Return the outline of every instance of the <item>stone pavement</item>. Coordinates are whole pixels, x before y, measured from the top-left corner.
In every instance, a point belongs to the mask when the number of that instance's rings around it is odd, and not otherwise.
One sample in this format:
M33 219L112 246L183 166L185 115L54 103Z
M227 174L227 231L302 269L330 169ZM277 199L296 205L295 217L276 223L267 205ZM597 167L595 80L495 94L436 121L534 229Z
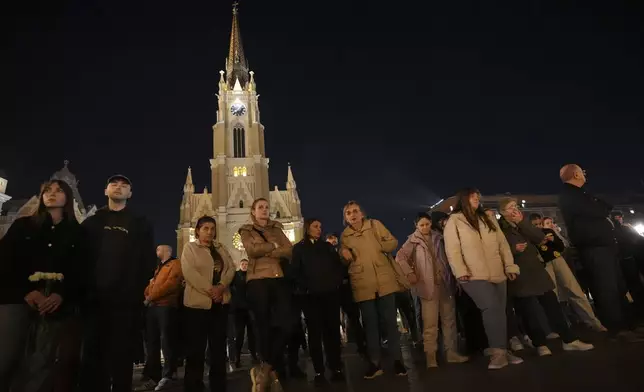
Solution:
M391 363L386 362L384 366L386 374L373 380L366 380L362 378L364 367L362 360L354 354L352 348L347 348L343 357L347 379L346 384L333 384L326 388L315 388L308 380L289 380L284 386L285 392L302 392L320 390L355 392L407 391L411 392L432 391L488 391L553 392L600 391L604 390L621 391L644 391L644 343L628 345L609 341L603 336L586 332L582 336L596 345L595 350L586 353L570 352L562 352L560 340L548 342L554 356L538 358L534 349L526 349L519 353L525 360L524 364L488 372L486 358L480 357L473 358L469 363L458 365L442 365L439 369L426 370L423 355L408 345L402 346L405 363L410 370L408 377L397 377L391 373ZM246 369L229 373L228 392L249 392L251 387L247 367ZM302 358L301 365L306 367L310 381L314 377L310 360ZM172 392L179 392L183 389L179 386Z

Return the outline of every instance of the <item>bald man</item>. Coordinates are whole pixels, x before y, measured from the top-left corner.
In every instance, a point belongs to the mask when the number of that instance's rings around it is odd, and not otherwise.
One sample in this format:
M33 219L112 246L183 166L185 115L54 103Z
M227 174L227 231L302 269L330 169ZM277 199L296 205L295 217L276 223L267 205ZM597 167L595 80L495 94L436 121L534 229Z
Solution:
M588 273L590 290L594 300L598 315L611 336L624 341L633 342L644 341L644 336L628 330L626 288L621 271L618 255L618 249L614 226L610 220L611 205L589 194L584 188L586 181L586 172L577 164L567 164L560 169L560 177L564 185L559 197L559 206L565 222L570 240L579 251L582 266Z

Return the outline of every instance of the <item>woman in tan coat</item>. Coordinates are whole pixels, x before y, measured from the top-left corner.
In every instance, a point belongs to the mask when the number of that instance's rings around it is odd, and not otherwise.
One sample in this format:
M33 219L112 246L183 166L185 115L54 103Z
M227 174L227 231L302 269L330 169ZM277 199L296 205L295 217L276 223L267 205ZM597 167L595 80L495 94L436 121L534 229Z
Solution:
M226 391L226 345L227 321L229 310L230 293L229 288L235 273L235 267L231 257L225 248L216 241L216 221L213 217L205 216L197 221L195 232L196 241L187 243L184 247L181 259L181 268L186 284L184 295L184 322L186 326L186 361L184 383L184 391L189 392L202 392L205 354L206 346L210 352L209 386L211 391Z
M278 392L282 390L277 374L283 370L283 359L287 340L294 324L291 303L291 288L284 279L283 263L290 263L293 246L284 233L281 223L269 219L269 202L265 199L261 198L254 201L251 207L251 223L241 227L239 231L243 245L249 259L249 265L247 273L247 300L253 315L257 333L257 347L262 363L251 369L252 391L257 392L271 391Z
M512 253L504 235L495 221L486 215L480 203L480 194L477 189L470 188L457 192L457 204L444 229L446 253L454 276L458 279L463 289L473 300L482 313L483 322L491 351L489 369L499 369L508 365L508 362L515 364L523 363L522 359L510 354L507 349L506 302L507 288L506 279L514 280L519 273L519 267L514 264Z
M394 268L386 254L396 250L398 242L382 223L374 219L366 219L360 206L357 202L351 201L344 208L344 219L346 227L341 236L341 254L343 258L349 265L349 274L355 301L359 304L362 315L370 361L369 366L364 378L372 379L383 374L380 363L380 319L386 330L390 355L394 360L395 374L402 376L406 375L407 371L402 361L399 341L400 337L397 325L397 311L395 301L395 293L400 290Z

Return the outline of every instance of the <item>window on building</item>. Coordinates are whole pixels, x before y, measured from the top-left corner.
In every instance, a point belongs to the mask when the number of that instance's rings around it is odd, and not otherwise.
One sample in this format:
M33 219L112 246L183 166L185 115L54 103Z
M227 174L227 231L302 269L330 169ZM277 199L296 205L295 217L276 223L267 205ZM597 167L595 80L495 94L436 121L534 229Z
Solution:
M233 175L234 177L238 177L239 175L239 169L238 167L234 167L233 171Z
M294 229L283 229L283 231L284 233L291 242L295 242L295 233Z
M244 208L244 204L243 200L240 200L239 203L239 208Z
M246 175L247 177L247 169L246 167L242 167L241 170L241 175L245 177Z
M234 148L233 152L235 158L241 158L246 156L245 151L245 129L240 125L236 125L233 130L233 148Z
M195 234L195 230L194 228L190 228L189 234L189 238L190 242L195 242L196 240Z
M237 231L233 236L232 240L234 248L240 251L243 251L244 249L243 243L242 243L240 234Z

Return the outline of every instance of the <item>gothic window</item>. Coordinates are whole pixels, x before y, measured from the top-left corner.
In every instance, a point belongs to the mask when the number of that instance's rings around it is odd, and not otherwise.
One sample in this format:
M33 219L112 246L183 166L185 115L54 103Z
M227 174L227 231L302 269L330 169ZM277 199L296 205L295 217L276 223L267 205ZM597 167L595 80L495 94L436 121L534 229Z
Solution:
M276 217L278 220L281 216L280 211L277 211L276 213Z
M244 208L244 205L243 200L240 200L239 203L239 208Z
M196 240L195 234L195 230L194 228L190 228L189 233L189 241L191 242L195 242Z
M234 248L240 251L243 251L244 249L243 243L242 243L240 234L237 231L233 236L232 240Z
M233 175L234 177L238 177L240 174L240 168L238 167L234 167L233 171Z
M247 169L246 167L242 167L241 170L241 175L244 177L248 176L247 175Z
M246 156L245 151L245 130L242 126L238 124L233 129L233 153L235 158L241 158Z

